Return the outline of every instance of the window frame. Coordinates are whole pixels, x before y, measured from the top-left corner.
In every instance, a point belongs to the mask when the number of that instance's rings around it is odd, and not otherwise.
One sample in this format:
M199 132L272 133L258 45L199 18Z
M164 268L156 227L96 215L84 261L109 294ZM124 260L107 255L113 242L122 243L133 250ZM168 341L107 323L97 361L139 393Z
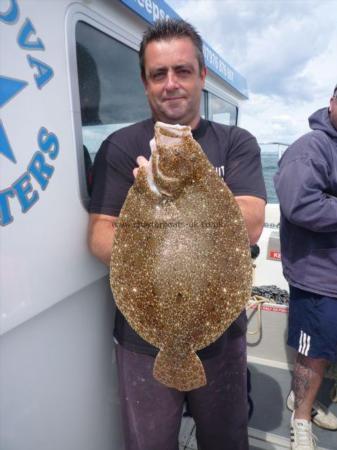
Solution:
M209 116L211 115L213 116L209 119L218 122L213 117L215 113L216 112L212 110L212 95L214 99L218 99L225 103L226 104L232 106L235 110L235 119L234 123L228 123L220 122L218 123L222 123L226 125L237 125L238 121L238 106L221 97L214 93L210 92L211 95L208 96L208 112Z
M132 33L126 30L111 20L107 19L98 13L80 4L73 4L68 9L65 23L66 27L66 46L68 67L69 91L73 123L73 136L75 143L77 165L78 173L78 188L81 201L85 209L88 209L90 198L87 186L84 154L83 149L83 142L81 112L78 71L77 62L76 39L76 29L78 22L83 22L88 25L135 51L138 51L140 40L136 33Z
M210 110L211 112L210 103L210 98L209 94L212 94L218 97L222 100L230 104L235 107L237 112L235 125L238 126L240 114L240 106L238 101L227 93L217 87L211 80L206 78L205 87L207 102L206 110L207 112L207 119L210 120Z

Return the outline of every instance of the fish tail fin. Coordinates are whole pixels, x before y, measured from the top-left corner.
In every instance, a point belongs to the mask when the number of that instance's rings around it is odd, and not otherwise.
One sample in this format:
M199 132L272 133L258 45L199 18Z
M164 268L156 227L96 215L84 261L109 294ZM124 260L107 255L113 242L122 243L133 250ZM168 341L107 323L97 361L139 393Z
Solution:
M160 382L166 385L166 386L174 388L180 391L189 391L200 387L206 385L206 375L202 364L199 358L195 352L187 353L184 358L178 358L170 352L165 352L164 350L160 350L155 360L153 372L154 377Z

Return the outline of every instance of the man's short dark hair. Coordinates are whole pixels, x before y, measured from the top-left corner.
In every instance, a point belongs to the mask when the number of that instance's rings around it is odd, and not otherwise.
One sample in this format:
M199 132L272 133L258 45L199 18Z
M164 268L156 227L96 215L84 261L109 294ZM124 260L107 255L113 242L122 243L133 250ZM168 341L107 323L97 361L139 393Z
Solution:
M333 92L333 97L337 97L337 83L336 85Z
M145 50L148 44L153 41L168 40L175 38L190 38L195 48L195 49L200 71L205 67L205 62L203 52L203 45L201 37L192 25L181 19L169 19L165 20L160 20L155 22L153 26L147 29L143 36L139 51L139 60L142 79L145 79Z

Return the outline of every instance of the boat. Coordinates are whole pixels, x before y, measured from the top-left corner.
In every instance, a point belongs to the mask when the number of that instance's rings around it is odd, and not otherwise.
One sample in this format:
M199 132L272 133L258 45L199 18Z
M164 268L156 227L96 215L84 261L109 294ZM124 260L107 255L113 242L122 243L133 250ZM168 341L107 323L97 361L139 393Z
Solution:
M0 450L44 449L55 450L123 450L123 444L112 332L115 312L108 281L107 269L90 254L87 244L88 206L90 195L90 166L102 140L113 131L150 115L139 72L137 51L144 29L156 19L177 16L165 1L103 0L5 0L0 2L0 160L1 168L0 191L0 271L1 275L0 330ZM247 97L247 81L205 42L205 55L209 71L202 99L202 116L235 125L239 119L240 105Z
M102 140L113 131L148 116L149 111L138 72L137 50L143 31L158 18L178 17L164 0L116 0L112 2L105 0L5 0L0 3L0 85L0 168L0 248L1 297L0 308L0 446L2 450L93 450L123 450L123 444L112 331L115 313L107 280L107 269L90 255L86 241L88 215L87 208L90 196L90 166ZM252 397L254 408L249 431L252 448L285 448L289 414L284 403L289 387L292 358L284 344L286 325L286 307L264 304L259 309L251 305L249 328L258 332L249 337L249 366L252 377ZM239 123L242 102L248 98L247 81L205 42L205 58L209 69L201 107L203 117L231 125ZM255 263L255 285L274 284L286 290L279 259L278 205L268 205L265 229L259 242L260 253ZM180 436L181 449L196 449L193 420L184 416ZM327 450L335 448L323 432L320 441ZM260 312L262 331L257 321Z

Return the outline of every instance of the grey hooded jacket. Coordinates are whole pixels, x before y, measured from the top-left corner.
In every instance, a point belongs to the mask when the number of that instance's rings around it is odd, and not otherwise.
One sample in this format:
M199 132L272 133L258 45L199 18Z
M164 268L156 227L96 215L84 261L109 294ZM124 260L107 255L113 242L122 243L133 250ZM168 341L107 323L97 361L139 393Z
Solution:
M312 292L337 298L337 131L329 120L328 108L324 108L317 111L309 117L309 124L312 131L295 141L287 150L279 162L279 168L274 178L276 190L280 201L281 217L280 237L281 241L281 253L284 275L290 285Z

